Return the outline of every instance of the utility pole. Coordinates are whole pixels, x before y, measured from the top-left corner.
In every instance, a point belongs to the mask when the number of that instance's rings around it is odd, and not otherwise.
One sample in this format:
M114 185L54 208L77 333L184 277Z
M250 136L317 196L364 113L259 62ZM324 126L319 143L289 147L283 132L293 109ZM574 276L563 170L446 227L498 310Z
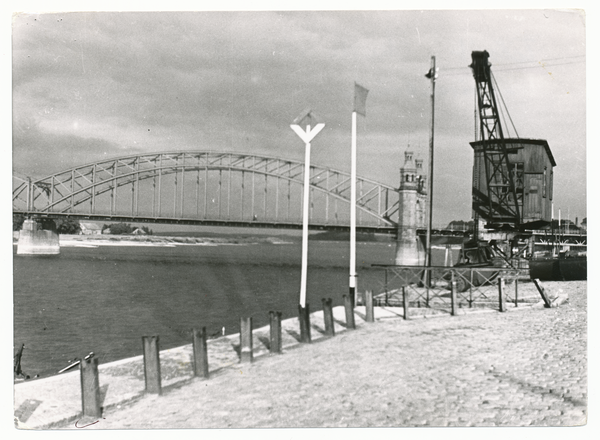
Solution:
M431 129L429 147L429 171L428 194L429 201L428 218L426 241L426 250L425 267L431 267L431 237L432 225L433 203L433 181L434 159L434 133L435 111L435 81L437 78L437 72L435 56L431 56L431 67L429 71L425 76L431 80ZM427 282L429 286L429 276Z

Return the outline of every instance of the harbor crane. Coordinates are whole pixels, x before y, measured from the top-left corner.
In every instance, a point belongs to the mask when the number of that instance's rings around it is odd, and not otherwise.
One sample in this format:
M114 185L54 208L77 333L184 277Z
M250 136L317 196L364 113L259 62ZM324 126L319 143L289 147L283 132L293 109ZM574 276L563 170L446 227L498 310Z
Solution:
M472 207L475 220L474 242L491 241L496 249L501 251L508 262L513 258L513 247L518 254L523 252L524 242L530 242L531 231L546 227L551 224L551 213L554 158L547 142L540 139L528 139L506 136L502 117L510 119L505 105L501 108L502 97L493 77L488 51L472 51L472 70L475 81L477 98L478 140L471 142L474 153L472 196ZM484 230L480 230L479 219L483 220Z

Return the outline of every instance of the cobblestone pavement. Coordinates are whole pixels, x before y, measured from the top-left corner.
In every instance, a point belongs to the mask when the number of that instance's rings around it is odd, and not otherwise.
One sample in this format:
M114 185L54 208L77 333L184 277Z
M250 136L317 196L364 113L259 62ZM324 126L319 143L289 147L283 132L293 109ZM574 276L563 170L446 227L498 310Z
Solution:
M572 426L585 424L587 419L587 381L586 282L548 284L547 290L566 290L570 299L557 308L532 308L504 313L492 312L439 318L383 320L320 342L288 350L282 355L260 357L252 364L224 369L207 380L199 379L158 396L146 396L135 402L110 410L86 429L171 428L374 427L457 426Z

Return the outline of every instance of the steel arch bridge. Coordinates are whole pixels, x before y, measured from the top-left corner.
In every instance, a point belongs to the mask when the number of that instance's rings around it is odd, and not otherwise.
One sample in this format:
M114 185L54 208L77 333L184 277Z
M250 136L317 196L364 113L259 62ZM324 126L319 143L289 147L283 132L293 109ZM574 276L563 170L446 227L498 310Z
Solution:
M304 163L273 157L226 152L196 151L172 152L125 156L82 165L36 180L13 174L13 213L34 217L58 218L65 217L78 219L252 227L302 228L302 199ZM348 230L350 221L350 174L342 171L310 165L310 229ZM357 178L357 230L396 233L399 211L399 195L397 189L365 178Z

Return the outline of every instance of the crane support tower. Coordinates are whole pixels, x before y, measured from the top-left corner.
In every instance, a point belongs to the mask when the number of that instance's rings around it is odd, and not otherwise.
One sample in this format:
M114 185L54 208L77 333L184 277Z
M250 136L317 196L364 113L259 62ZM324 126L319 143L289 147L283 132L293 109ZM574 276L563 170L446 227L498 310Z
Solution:
M474 150L473 189L472 200L474 214L486 222L485 228L492 231L509 231L520 232L545 227L551 223L551 214L553 174L552 169L556 164L546 140L514 138L506 138L501 118L501 111L496 95L487 51L473 51L471 66L476 85L480 140L470 143Z

